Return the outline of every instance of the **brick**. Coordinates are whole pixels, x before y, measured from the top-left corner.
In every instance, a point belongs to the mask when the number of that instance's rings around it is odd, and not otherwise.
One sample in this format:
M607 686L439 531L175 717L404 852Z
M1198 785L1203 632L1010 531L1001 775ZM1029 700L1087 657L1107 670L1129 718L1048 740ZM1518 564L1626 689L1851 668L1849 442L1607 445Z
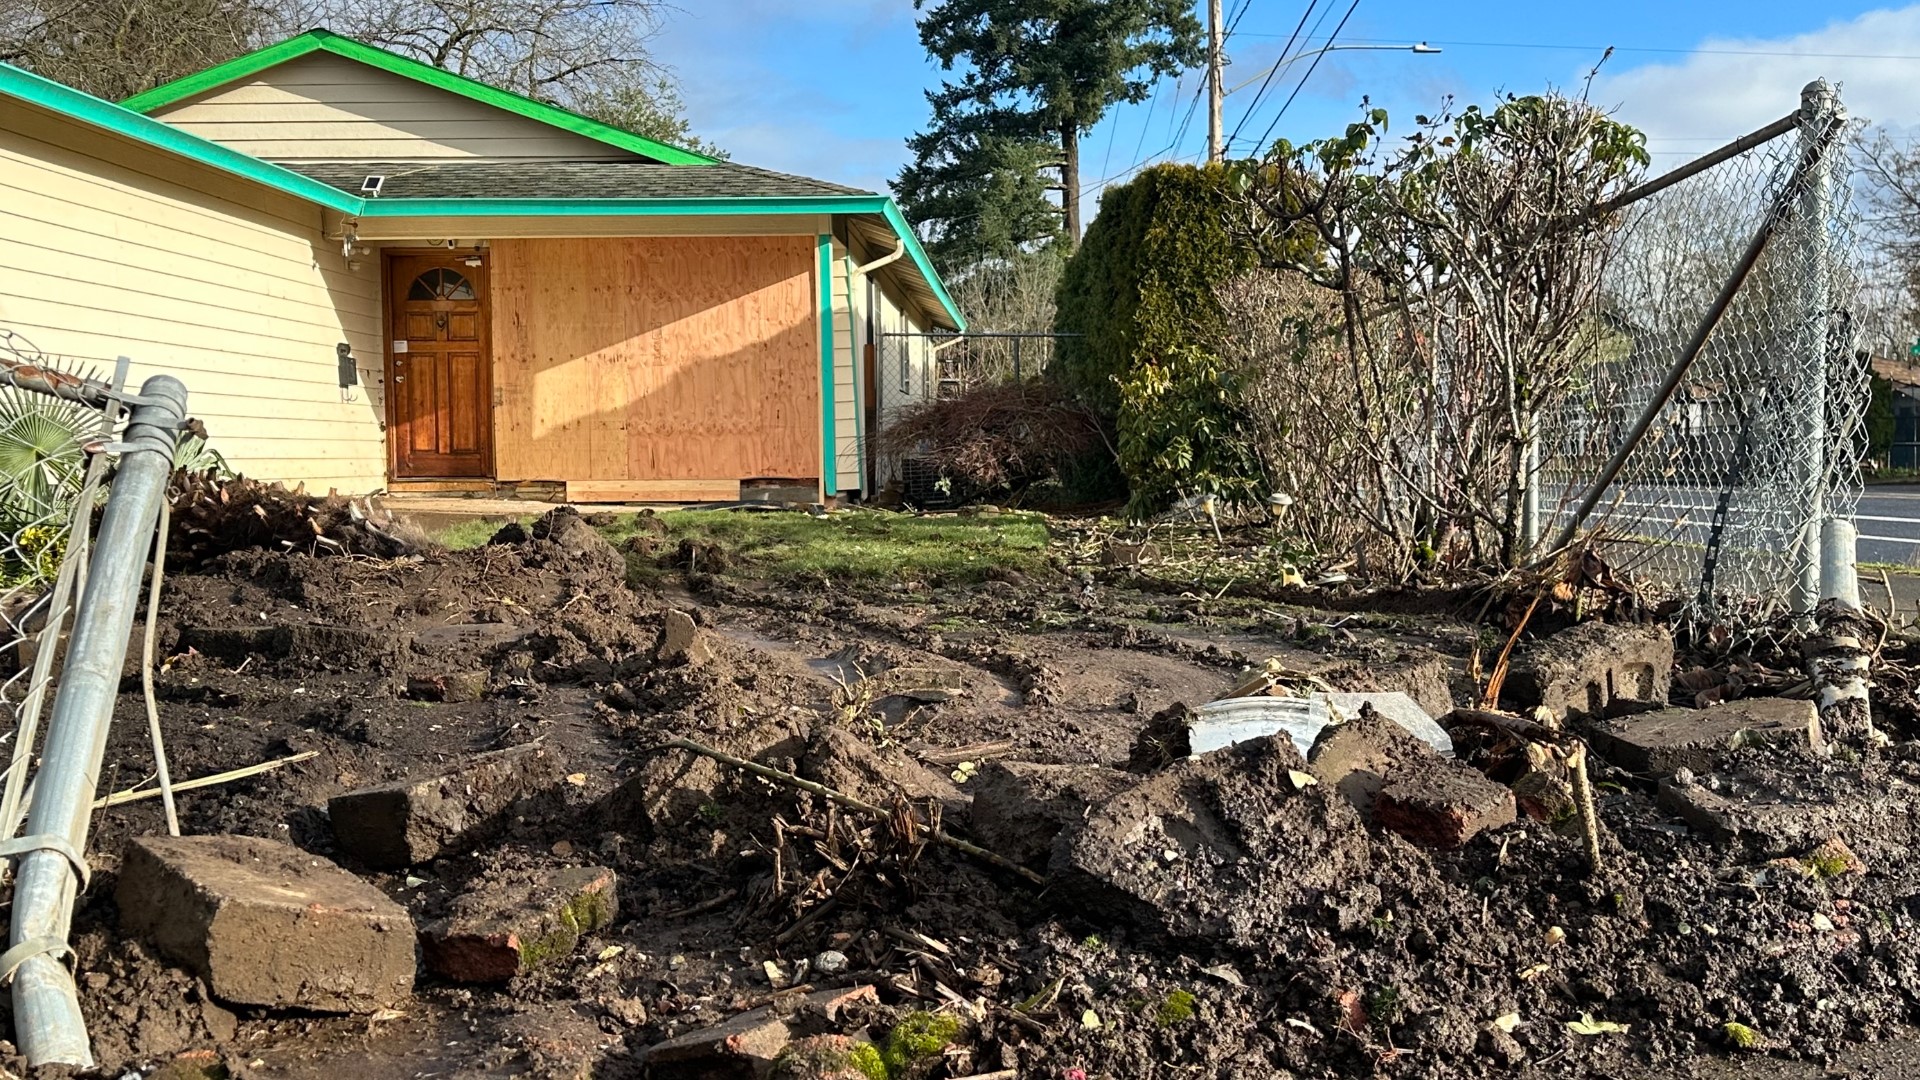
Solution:
M1138 779L1127 772L1096 766L1073 766L998 761L985 763L967 785L973 796L969 818L975 837L985 848L1026 865L1044 866L1053 851L1055 840L1064 829L1081 821L1089 807L1104 801Z
M1711 770L1718 754L1746 744L1790 742L1822 754L1826 748L1816 708L1811 701L1776 698L1746 699L1701 709L1671 708L1605 721L1594 726L1590 736L1596 751L1617 766L1637 773L1667 775L1682 767L1703 773Z
M845 990L826 990L787 999L734 1016L719 1025L684 1034L649 1047L642 1053L640 1064L649 1080L760 1080L768 1075L781 1051L797 1039L824 1032L811 1030L835 1021L841 1008L857 1003L878 1003L874 987L864 985Z
M475 757L455 771L424 779L399 781L360 789L329 799L329 815L339 849L370 868L397 869L433 859L446 850L476 841L520 798L560 783L565 772L556 756L541 744L532 743Z
M206 980L213 997L238 1004L332 1012L371 1012L408 998L415 978L414 929L407 912L372 886L328 861L275 841L239 836L138 837L125 848L116 892L122 928Z
M1601 719L1615 699L1665 703L1670 688L1674 654L1672 636L1664 627L1586 622L1559 632L1533 645L1513 663L1502 696L1520 709L1544 706L1565 720Z
M1376 823L1418 845L1442 849L1459 848L1480 832L1515 822L1516 806L1513 792L1467 766L1444 762L1432 769L1406 771L1383 787L1376 798L1374 816Z
M420 935L425 964L429 970L452 981L486 983L505 981L573 953L583 936L611 924L618 915L617 880L613 871L597 867L579 867L541 873L505 887L492 884L456 899L449 915L422 928Z

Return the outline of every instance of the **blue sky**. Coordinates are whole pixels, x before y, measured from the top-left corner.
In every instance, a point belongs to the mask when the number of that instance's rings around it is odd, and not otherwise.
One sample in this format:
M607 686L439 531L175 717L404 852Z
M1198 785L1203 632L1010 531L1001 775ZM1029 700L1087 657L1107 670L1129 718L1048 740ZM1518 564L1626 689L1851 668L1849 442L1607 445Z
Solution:
M1498 91L1577 90L1608 44L1617 48L1594 81L1593 98L1647 131L1657 167L1670 166L1793 110L1801 86L1818 75L1837 80L1853 114L1904 129L1920 125L1920 4L1893 7L1836 0L1613 0L1603 3L1362 0L1338 40L1352 44L1432 42L1440 55L1355 51L1327 53L1272 134L1299 140L1336 132L1354 117L1362 94L1408 120L1451 94L1462 102L1487 101ZM907 157L904 140L928 120L923 92L942 76L919 47L911 0L683 0L656 43L657 53L681 78L695 127L744 162L881 190ZM1179 84L1165 83L1151 102L1117 108L1083 142L1084 183L1123 178L1142 162L1200 156L1205 146L1205 116L1196 113L1179 136L1199 84L1192 75ZM1228 43L1228 87L1247 80L1272 61L1301 16L1306 0L1249 0L1236 37ZM1311 61L1291 65L1246 120L1242 144L1267 129ZM1323 44L1350 0L1322 0L1314 15L1331 10L1314 43ZM1254 99L1252 87L1228 98L1226 127L1232 132ZM1231 14L1242 0L1224 0Z

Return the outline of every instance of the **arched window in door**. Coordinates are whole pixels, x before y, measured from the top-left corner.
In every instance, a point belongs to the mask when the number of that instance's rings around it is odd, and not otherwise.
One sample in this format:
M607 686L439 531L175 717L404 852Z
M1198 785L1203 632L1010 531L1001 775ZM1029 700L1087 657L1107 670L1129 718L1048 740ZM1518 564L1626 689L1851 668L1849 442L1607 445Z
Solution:
M469 301L476 299L476 295L469 280L451 268L437 267L429 269L416 278L409 290L408 297L410 301L462 300Z

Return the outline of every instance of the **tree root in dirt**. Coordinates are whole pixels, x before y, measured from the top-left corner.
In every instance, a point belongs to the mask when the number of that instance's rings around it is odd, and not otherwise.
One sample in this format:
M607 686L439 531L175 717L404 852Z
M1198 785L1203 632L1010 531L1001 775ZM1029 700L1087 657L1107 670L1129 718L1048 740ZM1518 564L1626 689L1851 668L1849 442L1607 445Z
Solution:
M702 755L729 766L747 771L767 779L817 795L849 808L883 819L892 819L894 815L892 811L790 773L744 759L684 738L673 738L662 745ZM1047 885L1045 877L1003 856L956 837L937 828L927 830L926 836L933 841L1018 875L1038 885Z

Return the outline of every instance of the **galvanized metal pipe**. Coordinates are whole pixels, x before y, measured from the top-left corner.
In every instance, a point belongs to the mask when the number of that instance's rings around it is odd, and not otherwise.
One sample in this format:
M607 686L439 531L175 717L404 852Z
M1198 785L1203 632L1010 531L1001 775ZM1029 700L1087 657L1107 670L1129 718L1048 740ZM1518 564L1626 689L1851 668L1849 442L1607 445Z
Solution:
M186 389L178 379L161 374L145 381L124 435L119 468L113 480L72 635L28 814L27 834L65 837L75 850L84 851L89 821L145 566L186 405ZM71 973L53 952L28 956L15 971L12 992L15 1039L30 1065L64 1064L89 1068L94 1064ZM24 854L17 869L10 937L12 946L39 939L67 940L78 878L64 854L45 849Z

